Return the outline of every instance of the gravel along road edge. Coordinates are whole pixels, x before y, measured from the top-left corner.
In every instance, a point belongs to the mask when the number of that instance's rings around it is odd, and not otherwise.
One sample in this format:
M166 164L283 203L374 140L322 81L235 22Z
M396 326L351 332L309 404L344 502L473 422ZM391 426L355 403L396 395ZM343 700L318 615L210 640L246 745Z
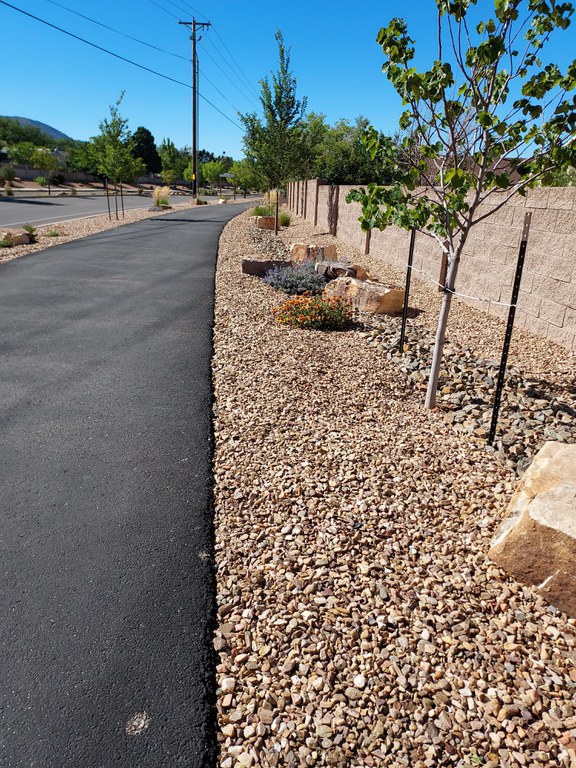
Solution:
M380 766L422 768L473 765L539 768L576 765L576 625L528 589L508 578L485 557L491 537L501 521L517 480L516 472L476 437L446 425L441 411L424 411L422 391L406 384L406 374L359 328L333 333L292 329L275 323L270 312L285 296L240 271L243 256L284 257L290 242L339 242L298 218L278 237L256 229L246 214L228 223L221 237L217 272L214 340L216 569L219 626L216 632L218 733L221 768L240 766ZM451 317L450 337L490 358L499 352L502 322L459 303ZM563 382L573 356L528 334L517 333L510 361ZM416 322L434 328L438 296L416 280L412 304L423 309ZM394 271L340 243L338 255L365 265L377 278L392 279Z

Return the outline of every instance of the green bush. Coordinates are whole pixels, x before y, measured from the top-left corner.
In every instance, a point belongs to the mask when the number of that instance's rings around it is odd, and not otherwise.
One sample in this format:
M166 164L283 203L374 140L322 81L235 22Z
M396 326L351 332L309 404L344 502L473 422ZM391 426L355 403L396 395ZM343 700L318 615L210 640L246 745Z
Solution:
M33 243L37 242L37 231L36 227L30 224L24 224L22 228L23 230L27 232L30 238L30 242Z
M5 193L7 197L12 197L14 196L14 192L12 188L9 186L8 185L5 189Z
M77 190L75 187L71 187L69 192L70 196L77 196Z
M34 180L34 182L40 186L46 186L48 185L48 181L47 177L40 175L41 176L37 176Z
M15 180L16 176L15 170L12 166L8 165L0 170L0 175L5 182L12 182Z
M279 223L281 227L287 227L289 226L291 222L291 218L290 214L286 213L281 213L279 216Z
M271 216L275 215L274 207L270 206L266 206L260 205L252 209L252 215L257 216Z
M47 235L44 236L52 238L61 236L60 235L60 232L57 230L49 230L46 234Z
M8 248L13 247L13 243L11 239L7 238L0 240L0 248Z
M279 307L272 310L277 322L299 328L321 330L337 330L346 326L352 318L352 309L349 303L339 298L325 298L321 295L315 296L302 295L291 298Z

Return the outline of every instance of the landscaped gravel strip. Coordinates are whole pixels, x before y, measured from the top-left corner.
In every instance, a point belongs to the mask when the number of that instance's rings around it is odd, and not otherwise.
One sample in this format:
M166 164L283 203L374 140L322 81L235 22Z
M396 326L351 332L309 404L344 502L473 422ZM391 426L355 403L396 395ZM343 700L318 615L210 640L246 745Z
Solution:
M242 215L226 226L221 238L218 267L214 358L216 555L220 623L216 635L221 766L475 766L572 766L576 760L576 622L562 615L486 561L486 551L516 483L515 470L486 448L483 440L447 426L442 411L423 411L422 393L366 330L325 333L291 329L274 323L270 310L285 298L256 278L241 275L241 258L250 254L284 255L287 241L332 242L298 219L277 241ZM496 356L502 323L458 304L451 319L452 338L488 357ZM525 358L519 334L515 341L513 362L560 377L570 358L530 337L532 348ZM415 285L411 305L428 310L417 321L434 325L435 306L425 287ZM360 262L385 278L385 268L362 257ZM341 247L339 256L361 257Z

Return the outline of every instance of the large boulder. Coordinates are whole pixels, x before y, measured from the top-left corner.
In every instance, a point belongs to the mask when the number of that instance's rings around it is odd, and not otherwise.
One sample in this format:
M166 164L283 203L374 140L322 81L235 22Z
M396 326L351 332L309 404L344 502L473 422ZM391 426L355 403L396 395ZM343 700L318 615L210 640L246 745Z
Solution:
M295 262L303 263L304 262L317 262L333 260L337 258L336 245L309 245L301 243L295 243L291 246L290 253L291 259Z
M538 592L549 602L572 617L576 617L576 445L548 441L538 453L522 478L508 508L508 516L493 539L489 555L502 568L520 582L535 586Z
M256 220L256 224L258 228L273 230L275 229L275 216L258 216Z
M322 261L315 264L315 270L318 274L324 276L327 280L332 280L338 277L356 277L357 275L355 267L348 263L344 262L338 262Z
M11 242L13 246L18 245L30 244L30 234L23 229L19 228L2 228L0 231L0 240Z
M245 274L262 277L274 267L284 267L291 266L291 262L286 260L263 260L255 258L242 260L242 272Z
M394 286L389 286L373 281L367 281L349 277L340 277L328 283L323 293L328 297L337 297L350 301L355 309L366 312L375 313L395 314L402 310L404 295L404 290Z

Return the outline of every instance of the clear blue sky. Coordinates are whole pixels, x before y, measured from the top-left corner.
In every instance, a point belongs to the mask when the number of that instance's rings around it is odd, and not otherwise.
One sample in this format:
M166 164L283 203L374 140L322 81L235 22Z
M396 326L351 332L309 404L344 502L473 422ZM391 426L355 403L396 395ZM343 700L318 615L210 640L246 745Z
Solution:
M419 66L427 66L435 53L435 0L407 0L403 3L386 0L355 5L341 0L277 3L189 0L100 0L8 0L12 5L115 53L190 86L191 77L189 32L177 20L211 21L214 26L204 34L199 46L201 75L199 92L230 119L201 99L199 145L215 153L242 157L242 131L228 120L238 123L237 113L258 110L259 80L277 67L277 49L273 33L280 28L291 51L292 70L297 79L299 96L308 97L308 110L325 114L329 122L365 114L379 129L394 132L402 104L380 70L384 59L375 39L378 29L395 16L406 17L412 37L416 39ZM178 147L191 144L191 88L173 83L112 57L0 3L0 27L4 43L2 83L0 89L0 114L24 116L44 122L79 140L98 134L98 125L122 90L126 91L121 110L133 131L141 124L151 130L158 142L169 136ZM558 41L551 57L565 64L576 49L576 30L573 25ZM61 5L167 52L154 50L65 10ZM479 7L492 8L489 0L479 0Z

